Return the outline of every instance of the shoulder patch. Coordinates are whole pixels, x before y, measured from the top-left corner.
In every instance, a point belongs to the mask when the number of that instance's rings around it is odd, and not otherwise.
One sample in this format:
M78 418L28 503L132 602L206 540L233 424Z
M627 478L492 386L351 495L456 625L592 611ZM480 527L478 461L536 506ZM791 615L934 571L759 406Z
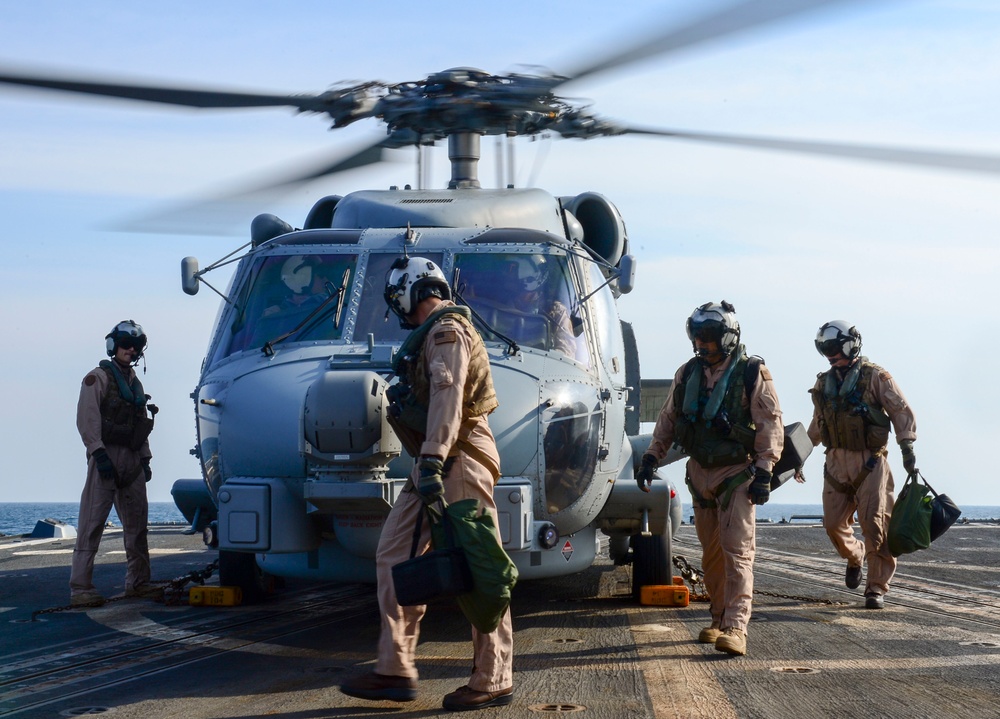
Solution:
M457 331L454 329L443 329L434 334L433 338L436 345L440 344L455 343L457 340Z
M883 381L890 381L892 378L891 374L886 370L882 369L879 373L879 378Z
M770 373L768 368L761 362L760 371L760 376L766 381L773 381Z
M84 384L89 387L96 383L96 377L92 374L88 374L84 380Z

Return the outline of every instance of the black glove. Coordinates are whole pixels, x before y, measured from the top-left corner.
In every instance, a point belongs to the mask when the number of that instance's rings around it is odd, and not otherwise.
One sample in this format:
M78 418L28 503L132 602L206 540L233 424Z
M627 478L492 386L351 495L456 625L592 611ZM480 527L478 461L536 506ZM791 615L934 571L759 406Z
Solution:
M150 481L152 477L152 472L150 464L150 458L145 458L141 460L143 473L144 473L146 482Z
M754 473L754 478L749 487L749 494L752 502L756 505L762 505L769 501L772 473L760 467L756 467Z
M101 479L117 479L117 472L105 449L100 448L91 453Z
M918 472L915 462L915 456L913 448L913 442L910 440L904 440L899 442L904 467L909 476Z
M419 476L416 488L421 500L428 505L436 503L444 494L443 476L444 468L444 462L437 456L421 456L418 466L419 470Z
M658 462L653 455L647 453L642 456L640 467L636 474L636 481L639 488L643 491L648 493L654 477L654 472L658 466Z

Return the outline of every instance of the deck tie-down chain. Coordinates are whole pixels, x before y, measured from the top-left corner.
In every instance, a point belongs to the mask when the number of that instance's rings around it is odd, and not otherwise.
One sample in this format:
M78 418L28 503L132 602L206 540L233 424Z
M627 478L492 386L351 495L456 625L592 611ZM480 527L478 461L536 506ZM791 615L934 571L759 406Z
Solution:
M674 566L678 568L682 576L691 586L690 601L709 601L710 597L705 586L702 570L693 566L681 555L674 555L673 560ZM803 603L815 603L831 605L845 604L841 601L798 595L791 595L765 591L754 588L752 593L782 599L786 599Z
M709 597L701 571L692 566L683 555L674 555L672 560L674 565L680 572L681 576L690 586L689 601L709 601Z
M204 585L206 579L210 578L218 568L218 558L202 569L190 571L186 574L172 580L153 580L148 583L154 586L162 585L163 593L161 599L153 599L153 601L161 601L168 606L172 606L180 604L182 600L185 586L189 583ZM123 594L123 595L83 604L72 604L33 611L29 621L34 622L38 616L76 609L95 608L127 599L136 599Z

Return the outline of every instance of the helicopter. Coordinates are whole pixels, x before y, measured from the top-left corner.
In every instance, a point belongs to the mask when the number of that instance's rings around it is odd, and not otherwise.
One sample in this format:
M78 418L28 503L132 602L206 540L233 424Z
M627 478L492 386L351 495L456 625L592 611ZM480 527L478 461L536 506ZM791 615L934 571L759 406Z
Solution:
M458 67L399 84L364 82L312 96L253 95L104 83L1 73L0 82L203 108L283 106L328 116L336 129L364 120L380 120L388 127L385 140L312 173L325 174L380 159L388 149L448 141L452 175L447 188L368 190L318 200L299 229L266 214L253 222L250 246L227 289L194 396L202 480L174 487L178 503L211 544L219 546L222 580L252 589L266 576L294 576L345 581L374 578L372 558L381 522L408 473L410 463L384 422L390 362L404 335L384 320L381 293L388 262L404 253L430 257L446 270L456 295L476 312L491 360L501 406L490 419L504 461L496 498L503 541L525 579L580 571L595 559L597 531L608 534L615 561L632 561L642 583L663 582L670 535L681 522L675 487L662 481L650 497L635 491L631 473L648 439L638 425L654 418L669 385L640 378L637 347L629 327L620 322L614 302L632 288L634 272L624 221L611 201L592 191L558 198L538 189L482 188L477 173L480 137L555 134L574 139L635 134L758 146L766 139L632 127L604 120L554 94L564 83L676 47L664 42L607 57L564 75L498 74ZM557 347L558 330L539 311L504 307L514 282L538 284L542 301L567 307L572 341ZM851 157L882 152L889 161L931 162L930 153L773 140L772 147ZM182 261L182 287L190 295L209 280L193 259ZM304 311L292 297L307 294Z

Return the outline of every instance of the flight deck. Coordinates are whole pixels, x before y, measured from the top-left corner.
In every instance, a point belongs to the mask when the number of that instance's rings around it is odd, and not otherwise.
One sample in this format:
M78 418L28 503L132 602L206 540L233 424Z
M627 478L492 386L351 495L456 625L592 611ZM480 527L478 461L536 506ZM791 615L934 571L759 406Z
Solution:
M753 613L746 657L731 657L695 640L708 619L707 604L696 600L686 607L639 606L631 600L630 569L612 564L605 548L592 568L572 576L523 582L515 590L512 606L515 635L515 699L510 707L481 710L488 716L539 717L567 714L615 719L837 717L990 717L1000 711L1000 525L992 521L955 525L928 550L902 557L884 610L865 610L861 592L843 586L844 562L835 556L821 525L810 523L759 524ZM124 562L120 531L106 531L95 568L95 585L114 600L98 608L66 609L72 539L36 540L0 537L0 605L5 627L0 638L0 717L36 718L74 716L212 718L434 717L452 714L439 708L442 696L465 683L471 664L471 643L465 618L448 603L432 605L423 623L418 653L419 697L412 703L366 702L342 695L336 688L346 676L373 668L379 615L373 586L324 584L292 580L262 604L227 607L189 606L186 593L194 586L219 584L212 566L217 554L178 526L154 526L150 534L153 576L174 588L167 603L122 598ZM684 524L674 540L673 552L697 568L701 554L692 526Z

